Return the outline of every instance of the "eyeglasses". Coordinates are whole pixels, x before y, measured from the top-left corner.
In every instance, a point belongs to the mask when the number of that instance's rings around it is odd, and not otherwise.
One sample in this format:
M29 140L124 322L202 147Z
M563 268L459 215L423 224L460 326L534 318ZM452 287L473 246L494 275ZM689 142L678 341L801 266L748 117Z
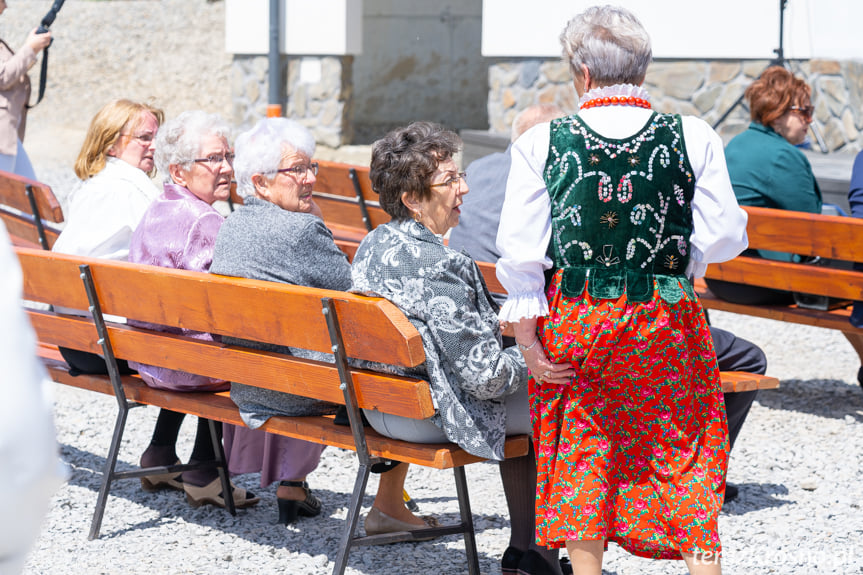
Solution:
M800 112L803 117L807 119L812 119L814 111L814 106L810 105L806 106L791 106L788 110Z
M460 185L461 181L465 179L466 175L466 172L461 172L442 182L434 184L430 184L429 188L430 187L434 187L447 186L451 190L457 189Z
M229 152L222 155L211 155L205 158L200 158L191 160L196 163L205 163L213 168L217 168L224 162L226 162L232 166L235 155Z
M276 173L289 173L298 178L303 177L310 171L315 177L318 173L318 163L314 162L307 165L300 165L288 168L284 168L275 170Z
M136 140L148 147L154 140L157 134L147 132L149 133L135 134L137 135L123 134L120 135L132 139Z

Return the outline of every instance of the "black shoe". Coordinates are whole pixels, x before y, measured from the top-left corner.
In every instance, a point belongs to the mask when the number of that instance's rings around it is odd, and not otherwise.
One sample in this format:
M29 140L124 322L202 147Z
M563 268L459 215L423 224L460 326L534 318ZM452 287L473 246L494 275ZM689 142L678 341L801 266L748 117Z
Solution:
M517 575L519 564L525 552L523 552L511 546L506 549L501 561L501 567L502 575Z
M569 557L561 557L560 560L560 564L563 575L573 575L573 569Z
M728 483L726 483L724 500L723 505L729 502L734 500L738 497L739 491L738 486Z
M862 364L858 371L857 378L857 380L860 386L863 387L863 366Z
M279 513L278 523L286 525L295 522L298 516L315 517L321 513L321 503L319 499L312 494L310 489L305 481L280 481L279 485L291 487L301 487L304 489L306 496L304 500L294 500L277 498Z
M518 565L517 574L520 575L556 575L556 573L544 558L537 552L533 550L529 550L523 553L522 558Z

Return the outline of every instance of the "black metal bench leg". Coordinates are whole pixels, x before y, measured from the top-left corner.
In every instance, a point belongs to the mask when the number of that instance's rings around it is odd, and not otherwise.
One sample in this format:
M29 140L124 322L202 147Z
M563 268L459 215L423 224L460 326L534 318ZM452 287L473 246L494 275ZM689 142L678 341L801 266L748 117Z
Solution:
M351 496L345 527L335 565L333 571L333 575L343 575L345 570L356 530L363 499L365 492L370 471L370 466L366 464L360 463L355 482L354 489Z
M97 500L88 540L92 540L99 537L101 525L110 489L111 484L114 478L114 474L129 408L121 406L118 412L112 439L107 456L100 489Z
M236 510L231 487L227 461L224 452L223 444L217 431L216 426L220 423L213 420L209 419L208 424L210 436L212 442L218 471L222 487L222 493L226 508L232 516L236 516Z
M464 537L468 567L468 573L471 575L480 575L478 556L475 538L475 534L464 467L462 466L453 468L455 479L456 489L457 493L462 524L464 528Z

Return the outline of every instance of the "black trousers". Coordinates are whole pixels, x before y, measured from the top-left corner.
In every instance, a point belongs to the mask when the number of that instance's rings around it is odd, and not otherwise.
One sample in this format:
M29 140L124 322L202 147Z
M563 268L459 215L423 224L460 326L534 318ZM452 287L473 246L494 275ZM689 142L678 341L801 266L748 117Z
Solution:
M742 371L751 373L762 374L766 373L767 364L765 355L759 347L744 339L736 337L733 333L711 326L710 330L717 356L720 371ZM756 390L754 391L727 393L723 394L727 415L730 445L732 449L757 394Z
M70 365L69 374L75 376L82 374L108 374L107 366L103 357L92 353L60 347L59 350L64 360ZM117 364L121 375L128 375L137 372L130 368L126 360L121 359L117 359Z

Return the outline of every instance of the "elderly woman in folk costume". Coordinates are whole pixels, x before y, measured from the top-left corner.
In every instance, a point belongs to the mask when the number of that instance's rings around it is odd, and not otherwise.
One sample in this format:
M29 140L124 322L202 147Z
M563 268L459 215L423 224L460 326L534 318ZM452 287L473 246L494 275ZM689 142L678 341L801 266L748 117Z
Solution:
M717 517L722 504L728 449L726 419L715 356L704 314L692 288L691 277L703 274L708 263L729 260L746 248L746 214L737 206L728 176L720 137L702 120L652 111L649 96L641 86L651 57L650 38L635 16L622 8L592 7L570 20L561 38L579 98L580 113L531 128L512 147L512 165L497 239L502 254L496 271L509 296L498 317L515 325L515 334L531 375L531 407L538 462L537 537L540 544L568 549L575 573L600 574L604 548L610 540L639 556L685 560L691 573L720 573Z

